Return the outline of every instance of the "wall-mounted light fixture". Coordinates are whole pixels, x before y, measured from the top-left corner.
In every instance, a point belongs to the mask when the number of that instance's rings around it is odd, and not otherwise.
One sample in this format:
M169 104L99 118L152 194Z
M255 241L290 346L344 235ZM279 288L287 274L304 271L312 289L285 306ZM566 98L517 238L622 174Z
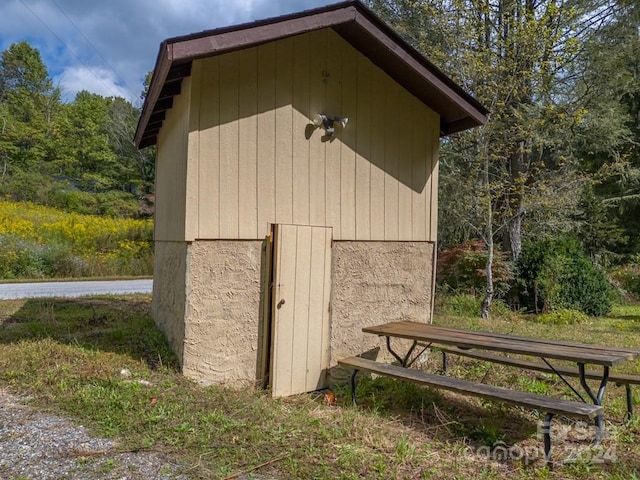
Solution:
M312 121L313 125L317 128L321 127L324 128L325 132L328 137L333 137L335 130L335 125L337 124L344 128L345 128L348 122L348 118L333 117L329 117L324 114L316 113L318 114L314 114Z

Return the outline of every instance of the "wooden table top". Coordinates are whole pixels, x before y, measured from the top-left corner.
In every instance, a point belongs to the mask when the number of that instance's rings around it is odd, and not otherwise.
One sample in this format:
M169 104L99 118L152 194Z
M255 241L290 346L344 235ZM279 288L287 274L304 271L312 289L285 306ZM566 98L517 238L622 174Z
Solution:
M363 332L375 334L380 336L404 338L421 342L455 346L465 349L473 348L562 360L572 361L579 363L611 366L626 362L640 356L640 351L631 349L531 338L486 332L448 328L425 323L406 321L402 321L362 328Z

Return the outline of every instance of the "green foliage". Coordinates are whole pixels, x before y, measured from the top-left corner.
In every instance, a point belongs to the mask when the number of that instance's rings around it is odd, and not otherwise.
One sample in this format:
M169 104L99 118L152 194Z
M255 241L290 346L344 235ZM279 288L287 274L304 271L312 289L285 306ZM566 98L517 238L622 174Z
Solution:
M60 278L129 275L151 275L153 259L152 236L152 224L149 220L123 219L73 214L28 203L0 202L0 279L31 278Z
M152 192L154 181L153 149L139 153L131 142L140 111L123 98L107 98L84 91L79 92L71 103L61 103L59 90L55 88L38 51L25 41L12 45L2 53L0 60L0 194L3 198L55 206L79 213L119 216L141 216L148 213L140 210L139 197Z
M616 219L606 207L602 200L596 196L593 188L590 184L583 191L579 205L580 212L575 218L579 221L578 230L579 238L587 253L593 262L604 266L608 265L610 258L615 250L620 251L620 246L626 244L628 239L623 230L618 224Z
M438 314L451 316L476 318L480 316L481 308L481 299L473 295L467 294L455 294L440 292L436 297L436 310ZM495 300L492 305L492 315L498 318L510 318L514 313L503 301Z
M444 293L437 296L436 305L437 312L442 315L449 315L463 317L478 317L480 314L480 300L473 295L465 294L448 294Z
M438 254L437 271L437 281L439 286L455 292L462 293L476 294L485 291L487 287L486 276L487 252L484 243L480 240L472 240L446 249ZM495 247L492 270L495 293L498 297L505 294L510 288L510 283L513 278L511 265L503 252Z
M564 308L578 310L593 316L600 316L608 312L611 307L610 289L605 274L591 263L580 245L575 239L566 236L537 242L531 242L525 246L518 261L519 297L522 306L533 312L549 312Z
M617 284L628 293L640 299L640 265L629 265L616 268L609 273L609 275L613 282Z
M609 252L631 254L640 251L640 122L639 28L640 3L623 0L600 2L473 0L368 0L372 8L397 29L402 36L492 111L486 126L449 137L442 144L440 160L440 208L439 245L448 246L482 235L502 244L503 249L517 259L520 238L540 238L570 231L585 237L589 254L599 262L606 262ZM596 200L577 205L585 184L595 183ZM607 221L618 228L606 232Z
M105 215L111 217L135 217L138 213L138 202L134 195L126 192L118 191L110 191L98 193L92 193L76 189L57 188L48 195L47 203L51 206L65 211L70 212L90 215L93 214Z
M575 93L585 100L585 109L582 121L577 124L572 136L577 155L581 158L581 169L597 181L595 193L607 208L607 217L622 228L629 242L614 249L618 253L631 254L640 252L640 149L640 74L640 37L637 32L640 21L640 2L618 0L614 2L607 19L599 29L595 30L585 45L582 61L575 65L575 70L583 80L576 85ZM616 72L612 76L606 72Z
M554 325L570 325L584 323L588 321L589 317L581 311L569 309L559 309L552 312L542 314L537 316L536 319L539 323Z

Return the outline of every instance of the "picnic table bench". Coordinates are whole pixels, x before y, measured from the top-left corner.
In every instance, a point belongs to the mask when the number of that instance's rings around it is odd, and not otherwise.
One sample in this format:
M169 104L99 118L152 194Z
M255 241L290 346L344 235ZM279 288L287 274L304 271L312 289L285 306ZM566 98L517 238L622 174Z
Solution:
M562 378L563 376L576 377L580 378L580 373L577 367L561 365L552 365L546 361L541 362L533 361L520 358L509 357L504 355L489 353L475 349L462 349L455 347L440 347L439 349L443 356L443 373L447 372L447 354L453 354L466 357L509 366L518 367L523 369L555 374ZM630 420L633 418L633 398L632 385L640 385L640 376L636 375L615 373L609 375L608 381L620 386L624 386L626 391L627 419ZM588 379L600 380L603 375L598 372L587 370L584 375Z
M424 323L401 321L363 328L363 332L386 337L387 349L400 365L394 365L358 357L350 357L338 361L339 365L353 370L351 378L352 399L355 403L356 376L359 371L367 371L428 386L517 405L541 411L546 414L543 426L544 450L548 465L552 467L550 425L555 414L594 419L596 428L595 445L602 439L603 417L602 401L609 377L609 367L637 358L640 351L567 342L555 341L442 327ZM500 360L507 357L483 353L479 350L494 351L539 357L548 364L548 359L573 361L577 363L577 375L584 390L593 402L588 404L575 388L565 380L560 370L554 370L580 398L580 402L513 390L420 371L409 368L420 355L434 344L438 346L443 345L453 352L473 351L485 355L486 361L498 356ZM411 345L403 356L394 350L391 341L398 338L410 340ZM587 383L586 378L596 378L601 382L596 395ZM603 369L602 374L590 371L588 376L584 364L600 365ZM420 353L413 355L417 347L422 347Z

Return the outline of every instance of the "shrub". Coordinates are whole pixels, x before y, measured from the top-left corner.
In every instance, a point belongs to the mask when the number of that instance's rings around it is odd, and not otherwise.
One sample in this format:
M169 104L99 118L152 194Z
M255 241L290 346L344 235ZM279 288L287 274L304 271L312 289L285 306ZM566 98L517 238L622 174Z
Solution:
M45 276L43 273L43 247L32 240L21 238L15 235L8 234L0 235L0 270L1 278L41 278Z
M438 314L462 317L479 317L481 312L481 305L482 299L469 294L453 294L441 293L436 296L436 309ZM515 314L502 300L497 300L492 303L492 317L512 318Z
M616 268L610 274L610 278L626 292L636 297L640 298L640 266L636 265L629 265Z
M592 264L577 241L569 236L537 242L533 242L525 245L518 261L518 294L521 305L530 311L545 313L561 309L572 309L582 311L588 315L599 316L606 314L611 308L610 288L604 273Z
M455 245L439 253L437 265L437 281L439 286L455 292L473 294L486 291L486 271L487 253L484 243L480 240L473 240L462 244ZM513 278L511 264L506 259L506 255L495 247L492 268L495 295L499 297L504 295L510 288L510 283Z
M69 188L67 189L59 189L52 192L49 196L49 203L54 207L70 212L82 214L89 214L96 213L98 201L96 196L90 193L74 189Z
M587 322L589 317L584 313L580 311L569 309L560 309L553 312L542 314L538 316L536 320L541 323L552 325L569 325Z
M480 314L480 300L469 294L446 294L444 293L436 296L436 309L439 314L464 317L478 317Z

